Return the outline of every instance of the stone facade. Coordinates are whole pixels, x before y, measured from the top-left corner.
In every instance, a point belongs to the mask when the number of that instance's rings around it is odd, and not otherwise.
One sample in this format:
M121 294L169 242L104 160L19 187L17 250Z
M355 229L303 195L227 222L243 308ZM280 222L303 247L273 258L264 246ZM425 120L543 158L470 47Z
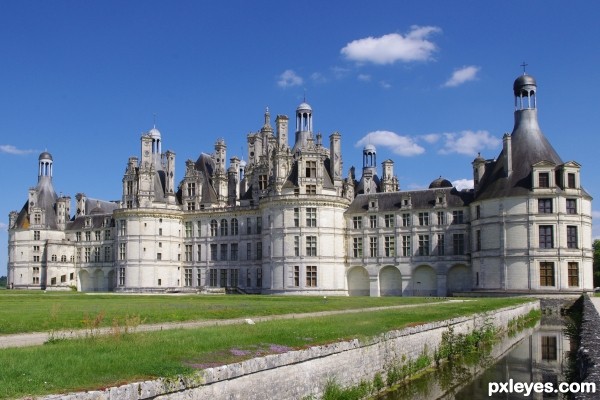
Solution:
M335 132L329 136L329 149L324 146L322 135L313 131L313 109L304 101L295 112L295 142L289 143L289 117L278 115L272 128L270 111L265 111L262 129L247 136L247 161L232 156L227 167L227 147L223 139L216 140L213 154L201 153L196 161L188 160L179 186L175 184L175 152L162 150L163 137L156 127L140 137L140 157L129 157L122 181L122 198L117 203L92 199L81 193L75 196L76 212L71 213L71 198L56 196L52 181L52 156L46 152L40 154L37 186L29 190L29 198L21 210L10 213L8 280L10 288L66 289L71 286L83 291L111 290L141 292L198 291L220 289L250 293L273 293L333 295L411 295L442 296L471 290L545 292L580 292L592 289L591 199L580 184L580 165L573 161L563 162L542 133L537 123L536 82L530 75L523 75L514 82L515 122L513 133L504 135L502 153L494 160L478 156L473 162L474 190L458 190L440 176L425 190L400 190L392 160L384 160L379 176L374 145L364 147L362 175L357 180L353 166L346 177L342 176L341 134Z

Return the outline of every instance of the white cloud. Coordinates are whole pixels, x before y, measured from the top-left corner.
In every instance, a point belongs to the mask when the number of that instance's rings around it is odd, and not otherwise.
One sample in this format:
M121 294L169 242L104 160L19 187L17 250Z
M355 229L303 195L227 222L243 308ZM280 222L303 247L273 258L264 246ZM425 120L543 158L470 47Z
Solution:
M390 131L375 131L369 133L361 139L355 144L355 147L360 147L368 144L372 144L378 146L386 147L393 151L396 154L403 156L413 156L421 154L425 152L425 149L416 143L413 138L406 136L402 136Z
M592 211L592 218L596 218L600 219L600 211Z
M392 86L391 84L386 81L380 81L379 83L382 88L386 89L390 89Z
M0 145L0 153L3 153L17 155L24 155L33 153L37 152L36 150L28 149L19 149L12 145Z
M281 74L277 83L279 87L285 88L289 87L298 86L303 83L303 79L292 70L288 69Z
M423 135L419 136L419 139L421 139L430 144L436 143L441 137L441 135L439 134L425 134L427 135Z
M0 222L0 231L7 231L8 227L8 224Z
M468 130L457 133L444 133L443 136L445 140L444 146L438 153L445 154L455 153L474 156L479 152L485 149L495 149L500 145L501 140L493 136L487 131L472 131Z
M358 80L362 81L367 82L371 81L371 76L367 74L359 74L357 77Z
M314 72L316 73L311 74L310 79L316 83L326 83L328 80L323 74L319 72Z
M440 28L432 26L421 27L417 26L412 26L411 31L404 35L396 33L387 34L380 37L370 37L354 40L341 49L341 54L350 60L360 62L368 62L381 65L392 64L398 61L403 62L426 61L431 59L433 53L437 50L437 46L432 42L426 39L432 34L441 32Z
M460 85L466 82L471 81L477 79L477 74L481 68L477 66L466 66L454 71L450 79L445 82L443 86L446 87L455 87Z
M474 187L474 183L473 179L457 179L459 180L452 181L452 185L458 190L469 189L473 189Z

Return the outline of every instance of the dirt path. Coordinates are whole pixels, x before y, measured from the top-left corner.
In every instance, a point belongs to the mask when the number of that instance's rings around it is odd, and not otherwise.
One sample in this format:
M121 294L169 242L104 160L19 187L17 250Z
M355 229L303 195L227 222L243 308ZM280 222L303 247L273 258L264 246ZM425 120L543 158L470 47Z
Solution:
M189 329L213 326L219 326L262 322L276 320L308 318L319 317L351 313L370 312L382 310L399 309L426 306L456 302L469 301L467 300L447 300L447 301L406 305L391 306L357 309L315 312L313 313L287 314L267 316L258 316L247 318L242 318L215 320L209 320L178 322L167 322L161 323L140 325L135 328L135 332L141 332L158 331L170 329ZM98 335L103 335L108 334L112 331L111 327L96 329L92 332L87 329L79 329L65 330L50 332L39 332L4 335L0 336L0 348L23 347L41 345L53 338L58 339L68 339L83 338L91 334Z

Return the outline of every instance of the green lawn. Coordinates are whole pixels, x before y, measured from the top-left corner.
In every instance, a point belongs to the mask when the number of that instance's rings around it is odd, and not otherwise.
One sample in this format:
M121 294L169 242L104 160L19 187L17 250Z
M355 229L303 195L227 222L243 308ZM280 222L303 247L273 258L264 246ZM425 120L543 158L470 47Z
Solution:
M262 322L255 325L241 325L105 336L75 340L63 340L37 347L5 349L0 353L0 398L8 398L80 390L91 390L139 380L190 373L197 369L238 361L258 355L338 341L346 339L371 337L387 331L417 324L481 312L529 301L522 298L490 298L486 299L472 299L466 302L424 305L413 308L346 314L316 318ZM237 298L219 297L220 301L212 300L215 307L219 304L234 304L228 302L256 302L262 304L285 302L302 304L306 307L323 303L323 298L273 297L245 297ZM356 301L351 298L340 298L340 303ZM366 298L360 298L361 303L371 301ZM328 299L328 303L335 303L334 299Z
M283 296L217 295L127 295L105 294L86 294L71 292L12 291L0 291L0 335L17 333L86 328L85 319L92 319L100 314L105 315L100 326L111 326L116 319L122 324L126 317L136 316L145 323L215 319L225 319L293 313L303 313L321 311L351 309L430 302L443 300L412 297L384 297L380 298L360 297L337 297Z

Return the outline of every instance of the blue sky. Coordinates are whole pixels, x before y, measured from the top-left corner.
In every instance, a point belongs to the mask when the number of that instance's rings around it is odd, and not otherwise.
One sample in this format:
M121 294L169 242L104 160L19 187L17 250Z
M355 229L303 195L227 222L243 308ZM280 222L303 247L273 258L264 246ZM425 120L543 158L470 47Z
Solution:
M0 170L4 189L0 202L0 273L6 274L8 213L23 207L29 187L36 185L38 153L47 149L54 156L54 184L57 192L72 196L81 191L94 198L117 201L121 195L121 179L129 156L139 156L139 135L153 127L154 118L163 138L163 149L176 152L177 182L182 178L186 159L196 159L201 152L211 153L217 138L225 138L228 158L236 155L246 158L246 135L261 128L264 110L293 117L298 104L305 100L313 107L314 129L326 138L336 130L342 134L344 176L352 165L362 168L361 149L368 140L378 147L378 164L391 157L402 189L423 188L440 175L461 185L471 179L471 162L479 151L487 159L499 154L502 134L513 130L513 80L524 71L520 64L527 62L527 70L538 82L539 125L564 161L574 160L582 164L582 183L590 195L600 199L599 133L600 55L598 51L600 3L547 1L313 1L292 2L272 1L4 1L0 2ZM600 238L600 203L594 202L594 237Z

